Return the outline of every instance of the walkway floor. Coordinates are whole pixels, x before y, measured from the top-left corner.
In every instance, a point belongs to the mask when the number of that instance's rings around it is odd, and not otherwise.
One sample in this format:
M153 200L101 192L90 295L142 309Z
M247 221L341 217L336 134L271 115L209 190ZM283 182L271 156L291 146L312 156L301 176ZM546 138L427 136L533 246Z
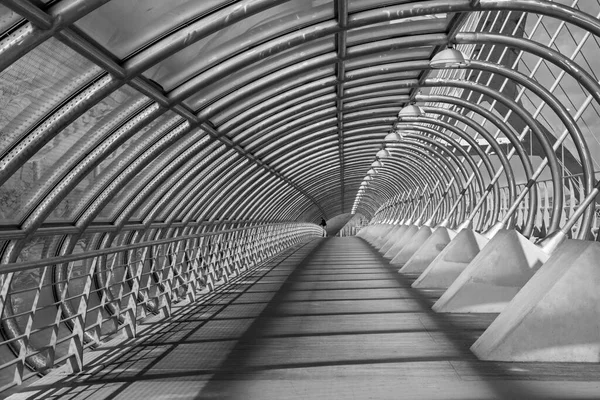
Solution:
M202 302L180 306L166 323L148 323L137 339L105 346L94 354L85 373L75 376L46 376L13 398L124 399L345 399L551 399L600 398L600 366L595 364L537 364L480 362L470 353L469 347L491 322L495 315L440 315L431 311L430 306L441 293L437 291L418 291L409 287L414 277L401 276L372 248L359 238L327 238L296 247L269 263L221 287Z

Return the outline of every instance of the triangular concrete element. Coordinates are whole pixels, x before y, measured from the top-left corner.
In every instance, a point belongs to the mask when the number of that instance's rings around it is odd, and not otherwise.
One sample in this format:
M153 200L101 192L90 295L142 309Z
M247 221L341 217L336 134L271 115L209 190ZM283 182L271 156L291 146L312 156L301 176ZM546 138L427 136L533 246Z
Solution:
M389 236L388 234L388 239L384 246L380 247L380 252L383 253L387 252L395 243L398 239L400 239L406 230L408 226L406 225L399 225L397 230L393 231Z
M542 249L514 230L500 230L484 247L432 307L435 312L482 313L500 313L512 299L549 257Z
M368 225L364 227L355 235L357 236L366 240L368 240L365 238L369 237L369 236L375 227L380 225Z
M396 242L383 256L390 259L390 264L397 265L394 261L396 257L402 250L415 236L419 230L419 227L414 225L409 225L408 227L400 239L396 240Z
M419 228L414 225L408 225L406 230L404 232L401 237L399 237L386 253L384 253L383 257L394 260L394 258L406 245L415 235Z
M381 232L384 228L388 227L388 225L378 224L374 224L376 225L371 225L367 226L364 230L364 234L361 229L361 237L365 240L370 243L372 240L379 236Z
M393 229L397 227L396 225L390 225L392 224L388 225L383 225L383 227L377 236L372 239L370 243L374 246L374 247L379 248L383 245L382 241L386 239L385 238Z
M389 229L393 228L393 225L383 224L377 224L379 225L374 225L373 227L364 238L365 240L371 244L372 244L381 236L389 231Z
M456 234L455 232L443 227L438 227L433 229L432 233L429 237L417 251L413 255L399 271L402 273L422 273L448 244Z
M378 249L380 249L388 242L389 238L393 236L395 232L399 230L401 227L401 225L394 225L387 233L378 238L377 241L372 245Z
M432 232L431 228L427 226L424 226L419 228L417 232L409 238L406 244L394 258L390 262L390 264L395 265L403 266L412 256L423 244L430 237Z
M367 236L369 231L370 231L371 226L364 226L366 227L362 227L356 234L357 237L363 238Z
M487 243L488 239L477 233L469 229L462 229L439 254L412 285L415 288L448 288Z
M384 248L380 249L384 257L389 258L393 258L389 256L390 251L393 251L398 245L398 244L402 239L411 226L409 225L402 225L402 228L397 231L394 236L390 237L390 242L389 240L390 245L388 245L384 252Z
M600 362L600 264L600 243L588 241L568 240L554 252L550 258L529 281L475 343L471 349L480 359L506 361L547 362Z

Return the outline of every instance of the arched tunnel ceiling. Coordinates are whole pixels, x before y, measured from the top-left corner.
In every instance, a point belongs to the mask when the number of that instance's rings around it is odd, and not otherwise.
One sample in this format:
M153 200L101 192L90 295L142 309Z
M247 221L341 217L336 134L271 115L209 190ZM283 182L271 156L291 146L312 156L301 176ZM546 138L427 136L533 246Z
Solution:
M240 221L316 221L352 211L360 184L401 108L413 101L448 109L451 103L420 101L430 95L456 95L492 109L487 98L464 96L468 88L454 85L448 80L474 82L464 71L438 72L429 69L430 58L453 43L474 57L484 53L487 38L460 34L466 32L507 32L511 29L522 37L525 25L559 9L574 29L600 32L598 20L555 3L520 0L511 1L267 0L169 0L68 0L52 1L0 0L0 86L2 90L0 150L0 217L5 237L17 238L62 228L80 231L135 224L167 224L217 220ZM371 195L359 204L359 212L371 217L381 204L423 185L435 185L445 164L435 161L460 155L446 141L428 142L416 138L394 147L403 158L391 157ZM560 164L576 172L582 163L568 161L576 146L569 143ZM489 61L508 65L514 58L514 46L499 42L498 49L513 49L506 60L503 55ZM586 133L597 168L597 136ZM499 88L512 99L518 86L510 83ZM528 109L535 109L536 94L522 100ZM492 178L482 171L480 190ZM448 121L433 109L426 116ZM556 122L549 118L539 124L550 127ZM473 129L457 124L465 133L474 134ZM468 111L454 105L452 109L466 115ZM508 121L516 131L522 122ZM530 139L531 155L535 155L535 142ZM415 122L426 128L435 126L428 122ZM561 20L547 16L553 25Z

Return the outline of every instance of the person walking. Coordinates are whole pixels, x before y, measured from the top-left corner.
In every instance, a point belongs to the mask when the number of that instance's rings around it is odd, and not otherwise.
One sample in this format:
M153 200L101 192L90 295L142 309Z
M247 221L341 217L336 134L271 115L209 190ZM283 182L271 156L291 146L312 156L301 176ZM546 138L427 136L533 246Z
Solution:
M327 236L326 225L327 225L325 220L326 219L322 218L320 223L320 227L321 225L323 229L323 237L325 237Z

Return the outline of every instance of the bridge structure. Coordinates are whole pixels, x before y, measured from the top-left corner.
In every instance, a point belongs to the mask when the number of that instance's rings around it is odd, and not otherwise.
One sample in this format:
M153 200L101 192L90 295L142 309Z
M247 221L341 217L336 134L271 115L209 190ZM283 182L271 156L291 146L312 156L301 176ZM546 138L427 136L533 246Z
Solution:
M600 391L600 242L600 132L600 2L596 0L209 0L0 0L0 391L16 398L288 398L348 397L411 398L598 398Z

